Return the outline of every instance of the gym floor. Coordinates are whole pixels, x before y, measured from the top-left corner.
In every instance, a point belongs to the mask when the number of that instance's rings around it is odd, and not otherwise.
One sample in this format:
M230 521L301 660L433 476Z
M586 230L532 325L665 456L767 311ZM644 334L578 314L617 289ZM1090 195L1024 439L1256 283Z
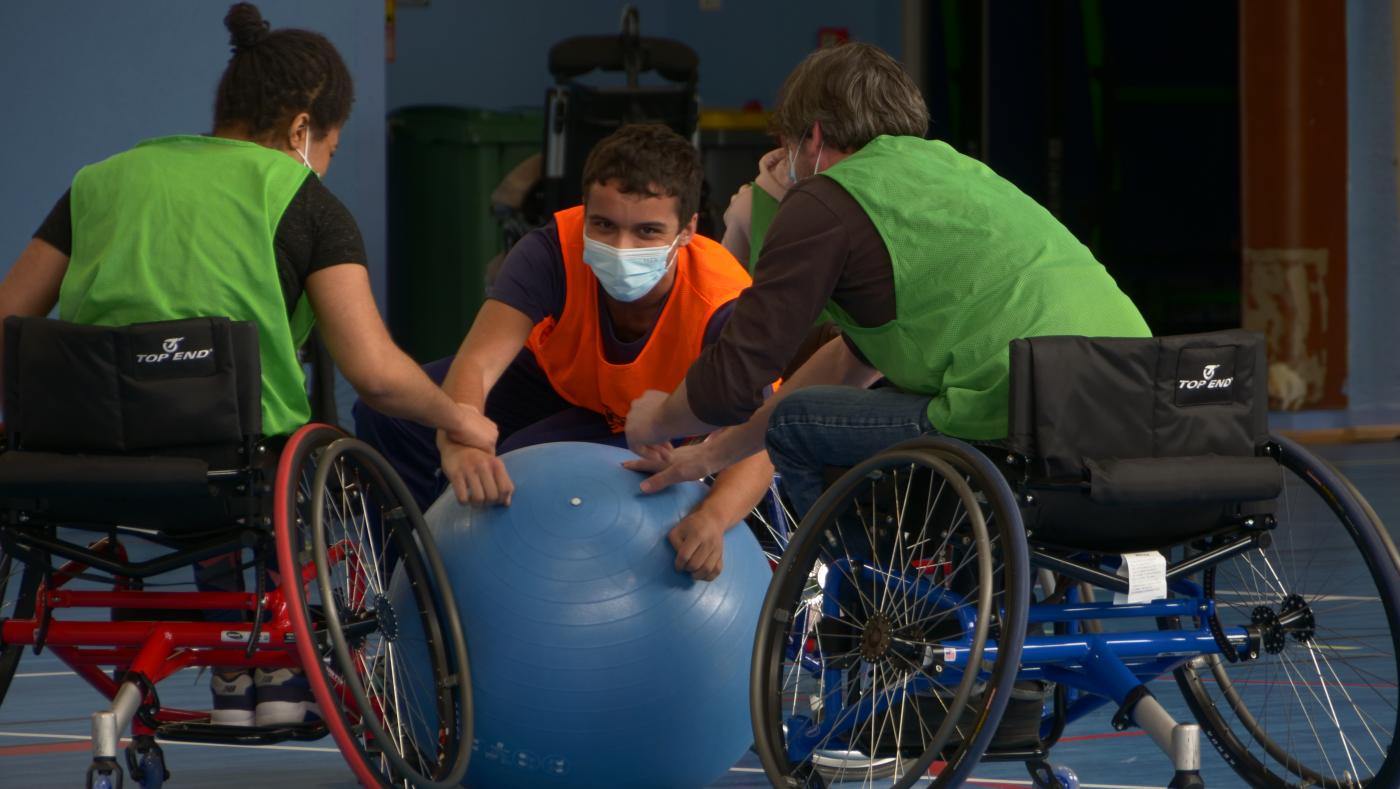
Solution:
M89 760L89 716L102 699L49 654L25 655L0 714L0 785L31 788L80 786ZM173 743L164 745L174 787L295 787L305 789L355 786L335 747L325 742L251 748ZM1116 733L1109 724L1112 711L1103 711L1071 726L1051 756L1054 763L1072 767L1085 787L1132 789L1164 786L1172 776L1168 761L1139 729ZM1314 452L1334 463L1369 500L1396 540L1400 524L1400 441L1310 447ZM173 706L196 708L208 705L207 678L189 670L161 684L161 700ZM973 785L1018 788L1030 784L1022 764L983 764ZM1246 786L1203 741L1203 777L1212 789ZM716 786L767 786L755 757L749 753ZM1169 676L1153 684L1157 696L1180 721L1189 717L1174 682ZM1353 568L1338 566L1336 572L1351 572Z

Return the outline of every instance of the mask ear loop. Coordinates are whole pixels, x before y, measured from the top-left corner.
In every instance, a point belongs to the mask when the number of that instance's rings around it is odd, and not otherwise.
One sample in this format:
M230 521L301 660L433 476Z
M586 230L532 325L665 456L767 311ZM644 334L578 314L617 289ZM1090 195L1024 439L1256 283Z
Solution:
M806 140L807 133L806 131L800 136L796 148L786 151L788 168L788 182L787 186L791 187L797 183L796 160L797 153L800 149L802 142Z
M311 132L308 125L306 132L306 137L303 150L297 151L306 167L314 171L314 168L309 160L309 150L310 146Z

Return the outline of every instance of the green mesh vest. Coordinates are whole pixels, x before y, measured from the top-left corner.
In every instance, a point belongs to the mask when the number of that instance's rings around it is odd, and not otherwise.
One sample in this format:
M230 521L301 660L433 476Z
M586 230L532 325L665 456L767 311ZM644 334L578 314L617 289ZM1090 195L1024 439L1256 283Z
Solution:
M273 248L274 235L285 210L311 171L284 154L253 143L212 137L178 136L151 140L79 171L71 187L72 253L59 295L60 318L82 324L117 325L201 316L221 316L253 322L259 329L264 431L270 435L288 434L310 420L304 374L295 354L312 326L312 315L304 293L292 317L287 315Z
M870 362L894 384L907 391L934 396L927 411L932 425L944 434L970 439L997 439L1006 435L1008 415L1009 342L1016 338L1052 335L1145 337L1151 332L1137 310L1087 248L1046 210L977 160L961 155L943 142L885 135L823 173L849 192L873 221L892 259L897 318L879 327L859 327L839 305L829 304L829 311Z
M744 261L751 275L759 258L768 229L777 211L779 202L756 182L751 182L751 191L750 240L748 261Z

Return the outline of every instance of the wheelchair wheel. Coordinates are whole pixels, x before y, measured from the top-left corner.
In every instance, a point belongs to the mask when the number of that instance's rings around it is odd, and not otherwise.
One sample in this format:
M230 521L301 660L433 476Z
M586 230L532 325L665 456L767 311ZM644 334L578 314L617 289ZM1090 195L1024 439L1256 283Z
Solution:
M26 619L33 616L37 591L42 579L42 572L36 567L17 561L13 556L0 550L0 622L10 618ZM25 647L19 644L0 646L0 705L4 701L14 677Z
M797 523L780 488L779 483L775 480L769 487L768 493L764 497L754 508L744 522L754 535L771 566L776 567L790 539L792 530Z
M796 785L814 774L829 782L910 786L928 776L936 759L944 762L932 785L959 786L988 746L1010 694L993 690L1013 687L1028 614L1029 578L1026 542L1018 508L1000 472L974 448L952 439L927 438L897 446L851 469L827 490L798 528L773 576L760 617L751 676L751 701L756 751L773 785Z
M1289 440L1276 438L1278 459L1288 473L1276 510L1278 524L1269 543L1217 565L1205 586L1213 585L1218 623L1224 627L1254 626L1260 634L1260 648L1234 662L1217 654L1198 658L1177 670L1176 677L1197 720L1225 759L1252 786L1394 787L1400 784L1400 751L1394 734L1400 729L1400 660L1400 557L1378 518L1362 496L1334 469Z
M279 473L279 560L284 578L299 577L303 584L284 584L298 635L298 652L325 722L360 782L366 786L456 787L465 773L469 756L471 713L464 638L440 559L420 515L399 479L373 449L330 428L315 426L301 430L288 444ZM405 594L390 605L391 583L402 585Z

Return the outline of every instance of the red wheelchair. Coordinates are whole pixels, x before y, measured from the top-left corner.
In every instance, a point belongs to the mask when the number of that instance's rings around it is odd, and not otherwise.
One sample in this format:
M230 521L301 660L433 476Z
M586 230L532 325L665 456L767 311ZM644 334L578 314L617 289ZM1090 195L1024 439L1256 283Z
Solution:
M131 727L124 772L142 788L160 787L170 776L158 740L251 744L333 737L358 780L365 786L456 787L465 773L472 743L470 680L464 635L442 562L414 501L382 456L335 428L312 423L284 439L263 437L257 330L250 324L206 317L122 327L81 326L47 319L11 318L5 321L4 385L6 437L0 465L0 701L4 699L25 649L48 650L111 701L110 708L93 713L88 788L122 787L124 771L116 756L120 736ZM270 727L215 726L206 711L165 708L156 689L161 680L187 667L297 669L304 671L322 715L316 722ZM163 591L155 576L212 561L236 561L236 591ZM85 621L74 614L80 609L108 609L111 621Z

